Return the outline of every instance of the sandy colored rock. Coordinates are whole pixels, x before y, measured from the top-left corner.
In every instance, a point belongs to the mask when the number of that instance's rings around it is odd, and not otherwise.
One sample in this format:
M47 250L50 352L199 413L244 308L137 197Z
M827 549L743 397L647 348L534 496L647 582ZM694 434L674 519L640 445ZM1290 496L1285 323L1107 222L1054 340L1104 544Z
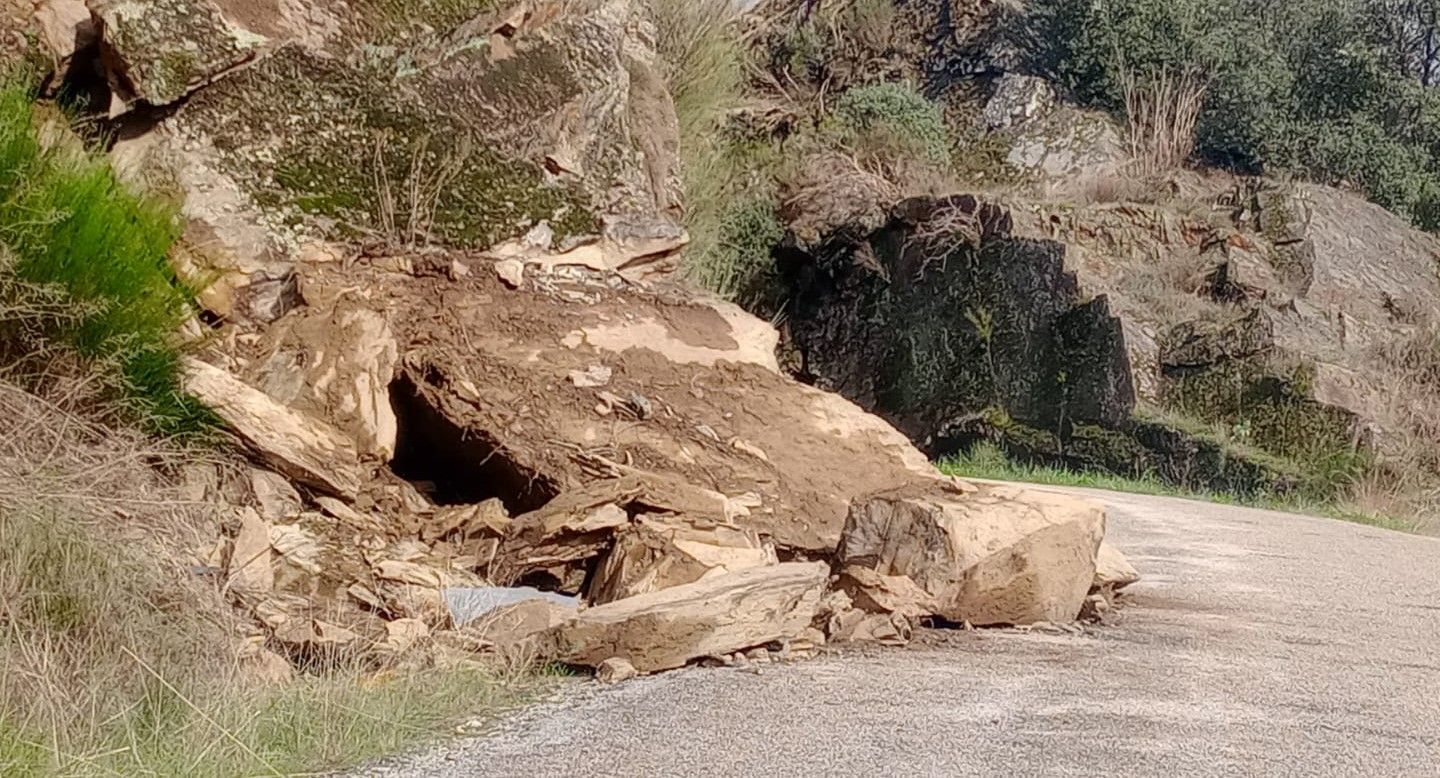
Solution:
M831 641L842 643L873 643L882 645L899 646L908 644L913 634L913 626L909 618L900 613L867 613L855 611L836 621L830 636Z
M679 667L696 658L726 654L801 635L814 618L829 571L822 563L790 563L773 566L752 568L587 609L555 630L553 637L560 658L574 664L596 667L610 658L626 659L642 674Z
M1124 588L1139 581L1140 575L1123 553L1107 542L1102 542L1096 557L1096 569L1092 589L1113 592Z
M249 473L250 489L251 495L262 518L272 523L286 520L300 513L304 505L298 493L286 478L275 473L257 468L251 468Z
M274 587L274 574L272 563L270 528L253 509L242 509L240 528L231 551L228 567L229 589L243 596L261 597L269 593Z
M121 94L157 106L171 103L253 57L268 42L264 37L235 25L221 13L221 9L207 0L91 0L90 9L101 24L110 55L117 61L111 65L112 77Z
M65 65L78 49L93 43L99 33L95 28L92 15L84 0L34 0L34 19L41 40L57 63Z
M639 672L629 661L619 658L612 658L604 660L596 669L595 677L598 682L608 684L619 683L638 676Z
M499 647L515 646L535 638L564 623L576 615L576 608L545 599L530 599L498 608L466 624L462 629L465 634L479 638L488 645Z
M357 455L352 442L329 424L303 415L276 402L264 393L245 384L219 368L192 359L186 362L185 388L212 410L270 465L298 482L342 497L353 498L359 489L362 477Z
M848 566L842 572L836 586L851 597L854 607L869 613L881 614L898 613L913 619L921 618L935 614L938 607L933 596L905 575L884 575L871 568L860 566Z
M1076 498L1007 487L989 487L976 495L957 498L930 493L892 493L856 503L850 514L838 555L842 565L870 568L883 575L906 575L935 598L936 614L950 621L986 625L1074 621L1095 578L1097 553L1105 530L1105 513L1098 504Z
M775 550L755 533L732 524L722 524L680 516L656 514L640 516L617 536L614 546L604 558L587 593L587 602L597 605L664 589L747 568L778 564Z

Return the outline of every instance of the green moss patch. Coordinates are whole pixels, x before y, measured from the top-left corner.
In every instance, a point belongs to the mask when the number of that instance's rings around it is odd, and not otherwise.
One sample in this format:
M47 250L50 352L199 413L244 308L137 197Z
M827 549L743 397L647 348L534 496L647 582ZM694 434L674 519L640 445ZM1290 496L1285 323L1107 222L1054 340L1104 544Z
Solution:
M531 162L501 156L462 120L424 105L392 71L315 57L289 48L199 94L190 108L199 116L192 124L205 129L229 162L230 171L250 189L257 202L283 218L317 223L333 237L381 236L407 243L435 241L459 247L484 247L517 234L538 221L548 220L559 238L595 231L595 219L578 191L547 182L542 171Z

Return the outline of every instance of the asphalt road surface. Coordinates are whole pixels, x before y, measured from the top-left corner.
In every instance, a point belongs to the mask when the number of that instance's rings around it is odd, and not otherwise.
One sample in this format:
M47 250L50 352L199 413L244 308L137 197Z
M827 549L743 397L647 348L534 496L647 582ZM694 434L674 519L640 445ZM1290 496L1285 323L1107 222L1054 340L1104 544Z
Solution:
M378 765L365 774L391 776L707 776L1108 775L1440 776L1440 541L1328 520L1179 500L1081 491L1110 505L1110 538L1144 574L1113 624L1073 636L1002 632L952 633L926 647L845 653L790 665L766 665L760 674L738 669L684 670L609 687L578 681L553 700L517 715L486 736Z

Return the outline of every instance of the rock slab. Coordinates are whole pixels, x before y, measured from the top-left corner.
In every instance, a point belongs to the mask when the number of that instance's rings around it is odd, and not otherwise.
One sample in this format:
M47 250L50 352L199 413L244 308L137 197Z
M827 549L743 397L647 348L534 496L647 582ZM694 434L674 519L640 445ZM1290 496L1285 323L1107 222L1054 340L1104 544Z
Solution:
M840 563L848 568L870 568L884 576L907 576L933 597L935 614L955 623L967 622L976 626L1074 621L1095 578L1097 554L1105 531L1105 515L1100 505L1085 500L1013 488L991 487L972 497L957 499L931 493L893 493L855 502L849 516L839 552Z

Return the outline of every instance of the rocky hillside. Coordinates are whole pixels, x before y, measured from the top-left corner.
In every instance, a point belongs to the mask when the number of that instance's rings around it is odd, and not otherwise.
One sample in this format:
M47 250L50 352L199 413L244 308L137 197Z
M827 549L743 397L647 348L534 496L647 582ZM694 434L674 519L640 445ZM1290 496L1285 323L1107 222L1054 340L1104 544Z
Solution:
M747 656L800 658L833 641L906 642L916 626L1060 625L1101 618L1136 572L1104 541L1104 511L1088 502L942 476L903 433L842 397L795 380L781 369L773 326L685 281L714 243L686 248L709 203L695 203L695 93L684 91L686 53L741 29L728 8L696 28L681 24L690 6L622 0L389 4L46 0L13 41L40 70L12 72L2 177L21 193L69 191L81 170L94 188L44 201L46 231L20 231L22 211L0 211L16 223L15 260L0 265L0 292L75 310L50 320L0 298L0 343L29 369L105 378L77 409L102 439L180 400L197 441L164 443L196 461L153 474L201 509L184 524L200 543L142 532L135 543L229 617L213 636L246 670L274 682L360 666L366 670L456 667L524 654L600 670L607 679ZM86 493L80 507L99 538L135 536L109 502L129 500L124 491ZM49 716L15 693L0 710L27 731ZM55 625L7 614L0 622L29 640L49 640ZM3 376L44 406L52 385L18 370ZM144 361L129 352L140 310L150 310ZM853 132L878 115L857 102ZM50 507L0 504L3 517Z
M1184 154L1207 129L1203 122L1177 156L1156 134L1165 112L1143 116L1145 83L1137 80L1129 116L1079 106L1086 91L1072 88L1035 60L1033 35L1062 2L958 8L926 2L809 4L774 2L752 21L753 58L765 71L741 90L753 108L731 115L727 132L779 151L783 164L748 149L736 163L775 186L768 208L776 239L748 266L761 268L736 289L747 306L784 319L786 368L806 382L839 392L889 419L931 456L943 456L990 440L1024 461L1163 479L1199 491L1360 501L1361 508L1425 522L1440 475L1434 444L1440 241L1350 189L1210 167ZM1179 107L1178 87L1161 72L1155 87Z
M143 600L205 601L205 653L232 653L242 673L292 685L358 668L367 678L540 656L616 679L698 663L802 658L833 642L906 643L915 629L1103 622L1136 572L1105 540L1105 513L1089 502L943 476L930 460L989 441L1021 460L1163 478L1195 489L1346 500L1420 521L1440 479L1437 238L1425 231L1419 189L1403 219L1347 188L1214 167L1208 95L1189 72L1139 83L1123 109L1082 88L1078 59L1040 68L1033 44L1049 3L964 3L929 0L733 3L647 0L274 0L48 0L2 9L12 70L0 130L0 336L1 388L16 401L0 466L32 485L56 470L26 432L37 418L78 418L76 482L122 441L145 440L166 454L123 457L125 478L94 482L75 507L42 485L0 494L0 519L78 510L75 533L102 545L121 537L178 586ZM59 692L15 685L0 701L0 743L49 743L23 757L56 764L126 739L60 743ZM0 607L9 645L56 645L78 628L32 606ZM45 591L24 565L0 565L5 592ZM46 676L33 654L15 651L4 684ZM169 533L149 512L179 500L195 512ZM115 699L93 706L107 723L145 706ZM278 770L239 738L253 771Z

